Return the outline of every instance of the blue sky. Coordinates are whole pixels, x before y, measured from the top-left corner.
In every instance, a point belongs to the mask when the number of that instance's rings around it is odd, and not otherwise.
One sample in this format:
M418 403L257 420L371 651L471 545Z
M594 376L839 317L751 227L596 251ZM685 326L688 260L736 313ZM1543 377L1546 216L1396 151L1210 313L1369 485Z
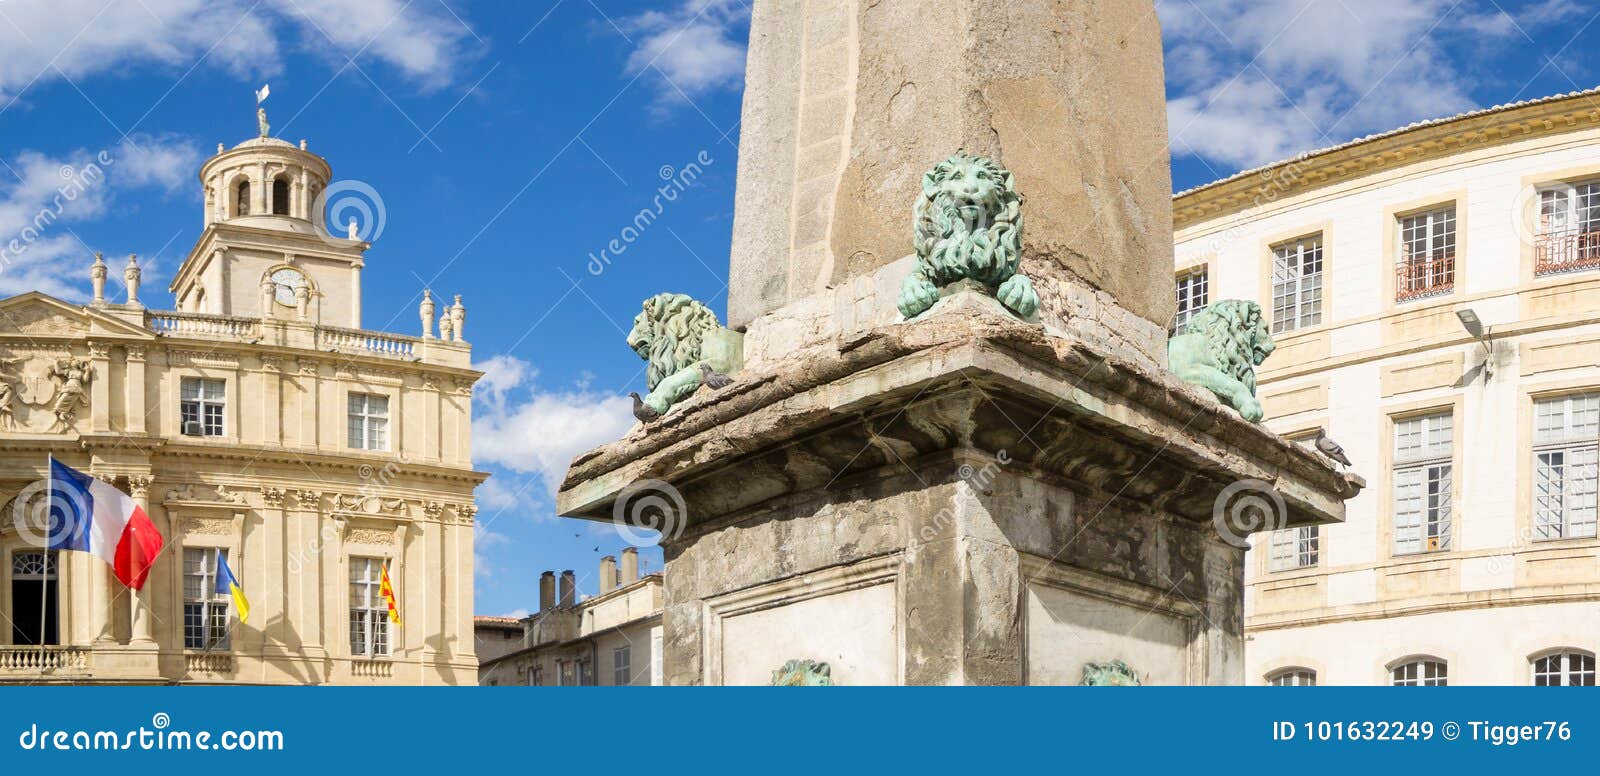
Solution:
M416 300L425 285L440 295L463 294L476 363L488 373L477 389L476 460L495 476L479 493L477 610L495 615L533 608L539 572L572 568L592 593L597 559L624 546L609 527L553 518L551 494L573 453L620 436L631 423L625 393L643 388L641 364L622 341L641 299L660 290L684 291L724 310L748 5L743 0L466 2L456 0L11 0L0 2L0 230L8 241L56 195L64 165L77 170L104 151L112 160L104 181L64 207L61 218L0 269L0 295L36 289L83 302L90 252L145 257L147 304L170 307L165 284L201 230L197 164L221 142L231 145L253 135L253 88L269 81L272 132L328 157L336 179L364 182L379 194L384 220L364 272L366 327L416 333ZM1600 79L1580 55L1600 40L1595 3L1419 0L1162 0L1176 189L1187 188L1253 165L1426 118L1592 86ZM657 196L658 186L693 163L701 173L601 272L591 262ZM660 552L648 550L646 569L659 569Z

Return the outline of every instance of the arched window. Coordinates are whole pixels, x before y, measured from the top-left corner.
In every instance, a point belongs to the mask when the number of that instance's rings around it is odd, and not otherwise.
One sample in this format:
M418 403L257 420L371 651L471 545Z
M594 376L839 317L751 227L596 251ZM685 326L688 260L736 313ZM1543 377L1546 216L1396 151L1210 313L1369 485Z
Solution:
M1298 667L1284 668L1267 675L1266 679L1269 686L1316 686L1316 672L1310 669Z
M1447 662L1436 658L1423 656L1409 659L1391 667L1391 685L1396 686L1448 686Z
M1566 649L1547 653L1530 660L1533 686L1594 686L1596 677L1595 655L1579 650Z
M242 216L250 214L250 185L248 181L242 181L237 185L235 197L236 215Z
M271 210L274 215L289 215L289 202L290 196L288 182L282 176L274 179L271 190L272 199Z

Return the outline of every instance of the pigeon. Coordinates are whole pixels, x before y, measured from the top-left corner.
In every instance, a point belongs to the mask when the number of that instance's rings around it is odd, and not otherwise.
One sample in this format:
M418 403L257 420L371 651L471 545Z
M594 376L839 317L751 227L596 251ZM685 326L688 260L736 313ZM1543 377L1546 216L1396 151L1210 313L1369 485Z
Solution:
M712 368L708 362L701 362L699 366L703 377L704 384L714 390L719 390L729 385L733 382L732 378L725 374L717 372Z
M1347 458L1341 445L1331 439L1327 438L1324 428L1319 427L1315 441L1316 449L1331 459L1347 467L1351 466L1351 462Z
M660 413L644 403L636 392L630 392L629 396L633 399L633 414L640 422L649 423L655 421L660 417Z

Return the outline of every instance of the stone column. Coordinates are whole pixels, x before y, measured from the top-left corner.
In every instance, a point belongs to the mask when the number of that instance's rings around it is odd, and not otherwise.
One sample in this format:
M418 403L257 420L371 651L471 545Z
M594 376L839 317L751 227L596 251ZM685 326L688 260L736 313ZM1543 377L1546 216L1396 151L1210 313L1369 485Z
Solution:
M109 345L103 342L89 342L88 347L92 374L89 384L89 400L90 428L93 433L101 434L110 432L110 390Z
M351 280L352 286L350 304L350 317L348 327L355 329L360 329L362 316L361 302L362 298L361 289L361 276L364 263L358 260L351 264Z
M158 584L153 572L142 590L133 591L131 613L132 633L130 643L139 646L154 647L156 643L154 636L155 600ZM153 480L150 475L131 475L128 477L130 494L139 507L149 514L148 492ZM174 562L170 556L162 560L169 563Z
M131 434L141 434L147 431L147 416L151 408L147 407L146 384L147 347L143 345L127 345L126 350L126 371L125 376L126 392L125 423L127 432Z

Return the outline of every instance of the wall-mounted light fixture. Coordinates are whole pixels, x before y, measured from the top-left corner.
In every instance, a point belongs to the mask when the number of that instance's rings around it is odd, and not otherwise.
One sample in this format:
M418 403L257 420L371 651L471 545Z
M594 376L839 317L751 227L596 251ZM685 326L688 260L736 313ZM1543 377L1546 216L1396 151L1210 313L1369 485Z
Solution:
M1456 310L1456 316L1467 333L1477 340L1484 352L1484 360L1480 367L1473 370L1482 372L1485 382L1491 377L1492 343L1490 332L1484 325L1474 310L1470 308L1464 308ZM1469 383L1471 379L1464 379L1461 384Z

